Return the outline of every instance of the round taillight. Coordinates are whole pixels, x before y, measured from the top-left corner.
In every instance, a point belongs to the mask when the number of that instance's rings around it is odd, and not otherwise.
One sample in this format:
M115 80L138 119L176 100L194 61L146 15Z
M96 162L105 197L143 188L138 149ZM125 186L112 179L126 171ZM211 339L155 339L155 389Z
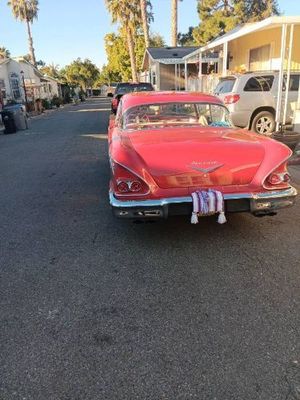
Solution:
M275 173L271 174L268 178L268 182L272 185L278 185L282 183L286 183L290 181L290 177L289 173L285 172L286 173Z
M282 180L278 174L271 174L268 178L268 182L272 185L277 185L283 182L282 181Z
M140 182L138 181L133 181L130 186L130 190L133 192L139 192L142 188L142 186Z
M120 193L125 193L129 192L129 187L127 183L128 182L123 181L119 181L117 184L117 188Z

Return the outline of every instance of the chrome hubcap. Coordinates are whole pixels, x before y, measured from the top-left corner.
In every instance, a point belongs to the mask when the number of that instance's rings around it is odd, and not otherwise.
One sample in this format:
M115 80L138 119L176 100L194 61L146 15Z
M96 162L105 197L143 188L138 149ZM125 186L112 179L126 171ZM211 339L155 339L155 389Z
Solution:
M257 133L267 135L271 135L273 130L273 120L268 117L262 117L257 121L256 125L256 129Z

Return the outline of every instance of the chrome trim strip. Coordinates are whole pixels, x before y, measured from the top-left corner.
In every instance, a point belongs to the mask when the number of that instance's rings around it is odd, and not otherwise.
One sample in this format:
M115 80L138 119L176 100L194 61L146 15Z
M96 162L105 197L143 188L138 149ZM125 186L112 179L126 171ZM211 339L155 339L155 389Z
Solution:
M166 198L155 200L129 200L123 201L115 198L111 190L109 193L110 206L117 208L146 207L161 207L170 204L191 203L193 199L189 196L185 197L176 197ZM227 200L243 199L264 200L278 199L283 198L294 197L297 195L297 191L293 186L288 189L284 190L272 191L260 193L244 193L228 194L224 194L224 199Z

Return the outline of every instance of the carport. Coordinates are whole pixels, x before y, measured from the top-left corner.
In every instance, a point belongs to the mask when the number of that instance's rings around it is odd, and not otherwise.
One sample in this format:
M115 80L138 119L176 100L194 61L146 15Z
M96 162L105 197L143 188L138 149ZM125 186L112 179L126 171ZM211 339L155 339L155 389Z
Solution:
M200 65L204 56L211 51L219 54L219 76L226 76L231 73L236 72L271 70L275 70L279 71L278 87L276 102L276 113L275 118L277 131L282 129L286 123L289 91L284 89L290 87L290 75L291 71L300 71L300 41L295 39L300 37L300 16L290 16L288 17L271 17L259 22L245 24L236 28L193 52L185 57L185 62L189 63L189 58L198 56ZM299 124L299 132L300 130L300 84L298 84L298 100L294 112L294 124ZM203 88L202 80L203 76L201 70L199 72L199 82L200 88Z

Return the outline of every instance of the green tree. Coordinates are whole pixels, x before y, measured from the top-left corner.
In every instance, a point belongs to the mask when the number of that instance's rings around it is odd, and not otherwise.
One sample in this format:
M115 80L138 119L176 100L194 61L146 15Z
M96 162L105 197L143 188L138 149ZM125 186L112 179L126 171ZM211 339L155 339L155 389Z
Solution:
M31 25L34 19L37 19L38 15L38 0L10 0L7 4L11 7L13 15L16 19L26 23L28 36L29 46L29 51L32 64L36 66L36 61L31 30Z
M99 87L103 85L104 84L109 85L114 82L118 82L122 80L122 78L120 74L109 69L109 66L105 65L104 65L101 70L98 78L94 85L95 87Z
M281 13L280 12L277 0L246 0L245 3L245 8L246 12L247 22L254 22L262 20L269 17L273 15L278 15Z
M136 63L134 37L136 30L140 27L141 23L141 17L140 0L130 0L130 2L127 0L105 0L106 5L112 17L112 23L119 23L124 35L126 34L128 50L129 52L131 68L132 75L132 79L135 83L138 79Z
M118 33L110 33L105 36L105 48L108 62L106 67L108 71L116 76L120 76L118 80L129 81L132 75L131 70L130 56L126 44L126 39L121 28ZM141 70L142 63L146 47L144 39L143 34L135 34L134 38L135 46L135 61L138 73ZM162 37L158 34L150 35L150 47L162 47L166 45ZM117 80L112 78L111 82Z
M178 36L178 42L180 46L192 46L196 45L195 40L193 35L194 27L190 26L187 33L179 33Z
M243 21L243 16L245 8L245 0L198 0L198 7L197 7L200 20L200 26L194 29L193 34L195 40L197 44L202 45L206 44L209 41L227 32L232 29L238 24Z
M39 68L39 69L41 72L43 74L56 79L59 79L61 76L59 68L59 65L57 64L51 63L53 64L44 65Z
M39 68L41 68L45 66L46 64L46 62L42 60L38 60L37 62L36 60L36 66Z
M193 34L195 41L198 45L203 45L221 35L229 31L239 24L250 22L259 21L271 16L279 14L279 10L277 0L198 0L197 8L200 20L200 25L193 30Z
M150 37L150 47L165 47L166 45L164 38L159 34L157 33L152 33Z
M9 58L10 56L10 52L7 48L3 47L0 47L0 59Z
M123 81L129 81L132 77L130 57L126 43L127 42L126 38L122 34L120 29L118 33L110 33L105 36L104 40L105 44L105 48L108 62L107 67L110 73L119 75Z
M65 67L61 72L65 82L72 86L79 86L85 91L90 88L92 88L94 84L97 80L99 76L99 69L88 59L82 60L78 58L70 64Z

